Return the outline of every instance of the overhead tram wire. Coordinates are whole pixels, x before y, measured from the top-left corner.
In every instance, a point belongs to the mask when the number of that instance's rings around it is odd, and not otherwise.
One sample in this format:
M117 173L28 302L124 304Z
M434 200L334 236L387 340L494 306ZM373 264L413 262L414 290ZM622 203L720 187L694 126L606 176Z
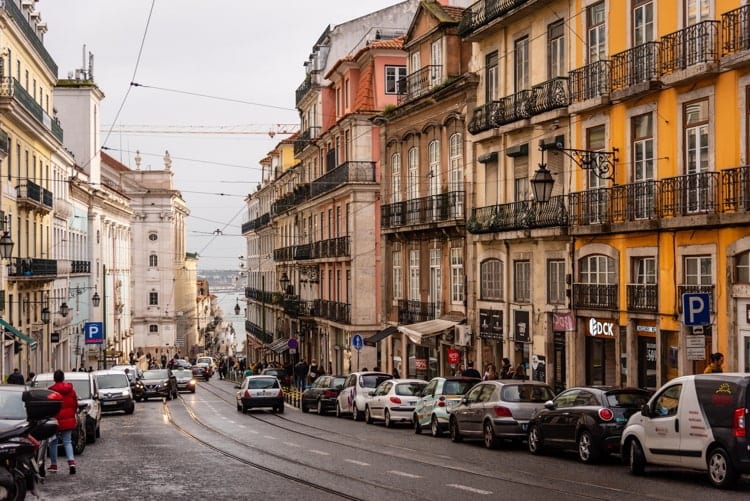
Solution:
M179 90L147 85L135 82L134 77L130 84L131 87L138 87L163 91L168 92L212 99L221 101L230 102L274 109L297 112L296 108L292 108L255 102L232 98L228 98L219 96L215 96L207 94Z

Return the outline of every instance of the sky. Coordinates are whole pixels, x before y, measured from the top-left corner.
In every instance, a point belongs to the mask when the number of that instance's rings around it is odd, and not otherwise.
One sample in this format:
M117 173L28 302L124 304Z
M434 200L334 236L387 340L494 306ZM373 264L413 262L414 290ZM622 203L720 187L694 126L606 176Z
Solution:
M162 169L164 152L169 150L176 183L192 214L187 219L187 251L199 253L198 269L238 269L246 247L240 225L246 221L244 198L254 190L260 178L259 161L292 129L285 125L299 126L299 115L295 108L295 91L305 77L303 65L324 29L400 2L396 0L244 0L229 2L186 0L40 0L35 8L49 27L43 43L58 65L58 78L65 78L84 65L84 52L94 54L93 79L106 96L102 104L102 142L108 154L134 169L136 151L140 151L142 169ZM204 129L220 130L222 134L196 134ZM177 132L146 133L163 130L172 125Z

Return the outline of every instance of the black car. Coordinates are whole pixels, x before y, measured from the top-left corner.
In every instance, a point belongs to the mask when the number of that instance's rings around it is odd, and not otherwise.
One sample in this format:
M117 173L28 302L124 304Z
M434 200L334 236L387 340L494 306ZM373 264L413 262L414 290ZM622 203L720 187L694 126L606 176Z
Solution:
M268 375L275 376L280 382L282 386L286 387L291 386L291 376L287 373L286 369L279 367L267 367L261 371L261 375Z
M309 388L304 391L301 397L301 408L302 412L307 412L311 409L316 409L319 415L322 415L329 411L334 411L336 406L336 399L346 379L345 375L324 375L318 377Z
M141 397L144 401L153 397L163 397L169 400L178 396L177 382L175 377L170 369L154 369L144 371L140 382L143 386L143 392Z
M619 451L621 435L630 416L640 410L650 397L651 392L635 388L616 388L595 386L571 388L559 394L554 400L546 402L543 409L532 418L529 424L528 443L529 451L533 454L540 454L544 448L576 449L580 460L585 463L594 463L605 455Z
M202 362L194 365L188 370L192 370L192 375L196 378L200 378L205 381L209 380L211 376L210 366L206 363Z

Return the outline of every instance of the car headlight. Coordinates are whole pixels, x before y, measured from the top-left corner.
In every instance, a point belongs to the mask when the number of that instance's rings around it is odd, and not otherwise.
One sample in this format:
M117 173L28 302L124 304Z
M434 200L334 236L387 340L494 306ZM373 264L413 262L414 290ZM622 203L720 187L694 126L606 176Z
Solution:
M195 385L195 380L190 380L188 383L188 385Z
M128 390L123 390L121 394L123 396L128 396L130 395L130 391Z

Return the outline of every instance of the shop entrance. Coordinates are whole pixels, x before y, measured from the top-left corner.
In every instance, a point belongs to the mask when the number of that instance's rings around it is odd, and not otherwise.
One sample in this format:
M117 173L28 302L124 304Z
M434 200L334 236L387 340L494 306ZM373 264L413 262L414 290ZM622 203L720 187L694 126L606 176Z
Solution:
M615 374L617 366L615 356L615 344L614 340L597 337L586 337L586 344L587 370L587 384L592 385L615 385Z
M656 370L656 337L638 336L638 386L641 388L656 389L657 385Z
M554 365L552 386L553 386L555 393L559 393L565 389L566 389L566 357L565 332L553 332L553 355Z

